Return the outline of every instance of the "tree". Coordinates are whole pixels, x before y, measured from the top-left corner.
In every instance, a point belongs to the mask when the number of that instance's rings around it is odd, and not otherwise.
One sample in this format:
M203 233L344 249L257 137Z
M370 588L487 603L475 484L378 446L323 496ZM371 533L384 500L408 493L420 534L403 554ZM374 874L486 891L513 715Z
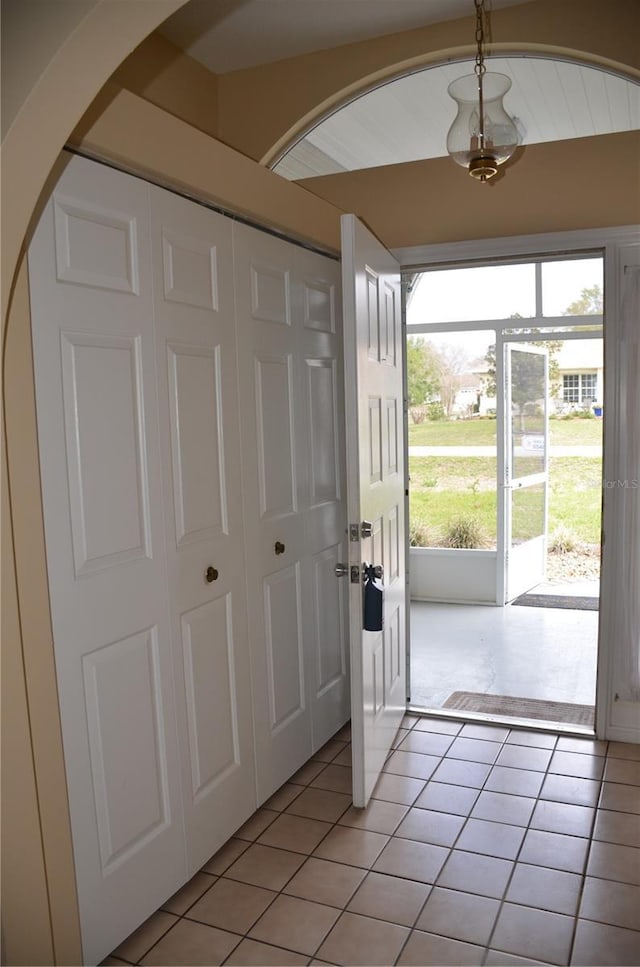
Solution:
M419 406L430 400L439 391L439 362L437 352L432 344L419 337L409 337L407 341L407 371L408 403L410 407Z
M444 345L438 352L438 377L440 400L447 417L450 416L455 402L456 396L461 384L461 375L466 371L468 359L466 352L460 346Z
M601 287L597 284L590 287L586 287L581 290L580 297L572 303L564 310L563 315L583 315L602 314L603 310L603 293Z

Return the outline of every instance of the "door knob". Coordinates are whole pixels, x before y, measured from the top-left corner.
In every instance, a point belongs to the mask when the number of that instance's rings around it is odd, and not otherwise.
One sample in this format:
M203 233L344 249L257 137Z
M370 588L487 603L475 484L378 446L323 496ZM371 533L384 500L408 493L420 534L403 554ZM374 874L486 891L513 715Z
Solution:
M212 566L208 566L205 572L205 582L210 583L218 579L219 573L217 569Z
M286 549L285 544L280 541L276 541L274 547L275 555L279 555L284 553Z
M337 577L344 577L350 573L350 566L347 564L339 563L334 567L334 572Z

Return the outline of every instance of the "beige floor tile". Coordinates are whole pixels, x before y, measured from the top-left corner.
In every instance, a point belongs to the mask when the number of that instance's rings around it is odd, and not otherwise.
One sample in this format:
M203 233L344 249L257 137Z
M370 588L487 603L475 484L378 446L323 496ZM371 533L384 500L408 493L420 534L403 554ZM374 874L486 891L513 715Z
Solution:
M378 873L370 872L348 905L348 910L362 915L407 926L413 925L431 889L430 885L410 880Z
M413 752L395 751L390 756L384 766L384 772L407 776L418 779L428 780L439 764L440 758L436 756L417 753Z
M580 874L585 871L589 843L589 839L537 830L529 830L526 835L522 849L519 856L519 861Z
M302 967L310 962L308 956L290 951L257 941L245 938L225 962L225 967L271 967Z
M605 760L600 756L586 755L578 753L565 751L554 751L549 767L549 772L561 775L570 776L600 781L603 773Z
M474 738L464 737L464 728L462 734L456 738L450 747L447 753L447 758L458 759L474 762L493 764L497 758L502 746L498 743Z
M505 743L510 744L546 749L552 749L556 747L557 741L557 736L547 733L524 730L512 730Z
M487 855L504 859L514 859L517 855L525 835L525 828L501 823L469 818L456 844L458 849L470 852L482 853Z
M494 766L484 787L485 790L529 797L538 797L545 778L543 773L509 767Z
M304 861L304 855L280 849L276 849L266 846L254 844L225 872L227 877L269 889L280 890L300 867Z
M128 965L127 961L111 956L109 956L102 961L101 960L99 967L120 967L120 965Z
M397 962L398 965L411 965L411 967L476 967L483 963L484 948L450 939L419 931L413 931Z
M212 926L242 934L246 933L278 895L274 891L222 877L211 888L188 912L188 917Z
M570 917L513 904L505 903L501 910L491 943L495 949L525 957L531 957L544 962L563 965L568 963L570 953L574 920Z
M345 766L350 768L352 764L352 749L350 743L345 746L342 752L339 753L333 761L332 764Z
M572 835L586 837L590 835L595 813L595 809L582 806L541 800L536 807L531 822L531 828Z
M486 896L499 899L504 895L513 866L513 862L479 854L454 850L447 861L437 881L438 886Z
M577 967L636 967L640 962L640 932L584 920L578 920L571 964Z
M607 782L621 783L629 785L640 786L640 761L607 757L604 773L604 777Z
M285 783L274 795L267 800L264 807L278 811L284 811L301 793L305 787L291 783Z
M432 778L437 782L481 789L484 784L492 767L488 764L452 759L444 759L435 771Z
M401 751L412 752L440 756L445 754L452 743L454 739L450 735L413 730L404 738L399 747Z
M336 739L347 742L351 742L351 728L350 721L344 725L334 737Z
M464 817L414 807L409 812L398 828L395 834L398 837L409 839L441 846L452 846L456 840L465 821Z
M202 867L202 871L212 874L221 875L236 861L239 856L249 848L249 842L232 838Z
M342 826L335 826L315 851L314 856L359 867L367 868L371 867L389 840L388 836L370 831Z
M374 867L374 871L429 883L434 883L448 855L448 850L437 846L400 839L392 839L382 852Z
M590 755L603 756L607 755L607 750L609 743L606 741L584 738L562 736L558 738L556 746L556 751L572 752Z
M462 941L485 946L488 942L500 908L500 902L496 899L436 887L432 891L416 924L417 929Z
M640 849L621 845L594 841L591 847L587 869L588 875L615 881L640 885Z
M215 967L222 964L226 958L241 940L240 936L203 924L182 918L149 952L140 963L157 967Z
M351 807L339 818L339 824L352 827L366 829L376 832L391 835L395 831L407 812L409 807L405 805L372 798L365 809Z
M593 837L596 840L640 848L640 816L632 814L600 809L596 813L596 818Z
M511 794L483 790L480 795L471 813L472 818L492 821L521 826L527 826L535 806L535 799Z
M298 952L313 955L341 913L335 908L291 896L280 895L269 908L250 932L251 938Z
M259 844L306 854L310 854L322 840L331 828L331 824L326 822L285 813L280 813L278 817L258 839Z
M455 736L460 732L463 726L462 722L450 720L433 718L434 717L426 716L419 719L415 726L415 730L425 731Z
M398 748L402 743L406 737L410 735L410 731L406 729L400 728L396 733L395 737L390 748L394 749Z
M608 748L608 755L613 758L628 759L640 761L640 744L634 743L627 743L611 741Z
M335 963L347 965L388 965L394 963L409 933L409 929L402 926L350 913L343 913L318 951L318 956Z
M319 761L327 763L332 762L338 754L344 750L348 743L334 738L330 740L317 752L313 755L312 759L315 761Z
M113 951L111 955L134 963L141 959L148 950L177 922L178 918L174 914L158 911L146 920Z
M568 872L520 863L515 868L505 899L509 902L575 917L577 912L583 879L580 875Z
M535 771L546 771L553 753L548 749L511 744L507 744L502 748L496 761L497 765Z
M344 908L366 875L365 870L352 866L310 857L284 889L285 893L332 906Z
M184 914L216 881L216 877L212 875L204 873L197 873L193 878L163 904L161 909L165 911L179 916Z
M632 929L640 930L640 887L635 885L614 882L586 877L579 915L581 919L592 920Z
M319 761L309 760L290 778L290 782L299 785L308 785L326 768L326 764Z
M352 771L350 767L340 765L330 764L324 767L322 771L315 777L311 783L312 786L350 795L352 792Z
M425 786L425 781L383 772L375 786L372 794L372 798L403 804L410 805L414 802Z
M266 808L261 808L254 813L247 822L245 822L235 834L238 839L253 841L257 839L270 825L279 815L278 811Z
M286 808L286 813L329 822L336 822L349 807L352 801L351 796L345 794L312 787L308 787Z
M466 788L462 786L431 780L417 799L415 805L420 808L433 810L466 817L470 814L479 794L479 790L474 788Z
M548 967L543 962L526 958L521 958L514 955L494 950L489 950L485 963L485 967L533 967Z
M408 713L403 716L401 723L401 727L405 729L410 729L419 722L420 718L414 714Z
M542 799L584 806L596 806L600 793L600 782L583 778L554 774L547 774L540 795Z
M475 723L466 723L463 727L460 733L461 737L487 740L496 743L503 743L509 735L509 729L504 727L491 725L486 725Z
M599 806L601 808L637 814L640 814L640 787L636 786L605 781L602 786L602 791Z

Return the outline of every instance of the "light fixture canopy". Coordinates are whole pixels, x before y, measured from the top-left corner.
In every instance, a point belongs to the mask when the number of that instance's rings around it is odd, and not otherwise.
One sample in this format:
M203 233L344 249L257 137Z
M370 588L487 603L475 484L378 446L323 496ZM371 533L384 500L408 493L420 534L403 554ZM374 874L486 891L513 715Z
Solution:
M448 92L458 105L458 112L447 136L447 151L455 162L468 170L469 175L484 183L496 174L500 165L513 155L518 143L518 134L515 123L505 110L502 99L511 87L511 81L505 74L487 73L484 61L484 0L474 0L476 11L476 33L477 51L474 73L460 77L449 85Z

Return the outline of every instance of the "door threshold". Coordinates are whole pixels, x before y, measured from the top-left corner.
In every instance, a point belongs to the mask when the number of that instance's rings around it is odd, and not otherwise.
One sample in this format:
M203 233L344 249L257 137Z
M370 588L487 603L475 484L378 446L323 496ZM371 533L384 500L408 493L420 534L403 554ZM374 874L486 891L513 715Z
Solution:
M405 713L423 718L434 718L461 722L503 726L525 731L553 733L564 736L585 738L596 738L595 729L573 724L523 718L512 716L503 716L466 710L462 711L440 708L429 708L407 704Z

